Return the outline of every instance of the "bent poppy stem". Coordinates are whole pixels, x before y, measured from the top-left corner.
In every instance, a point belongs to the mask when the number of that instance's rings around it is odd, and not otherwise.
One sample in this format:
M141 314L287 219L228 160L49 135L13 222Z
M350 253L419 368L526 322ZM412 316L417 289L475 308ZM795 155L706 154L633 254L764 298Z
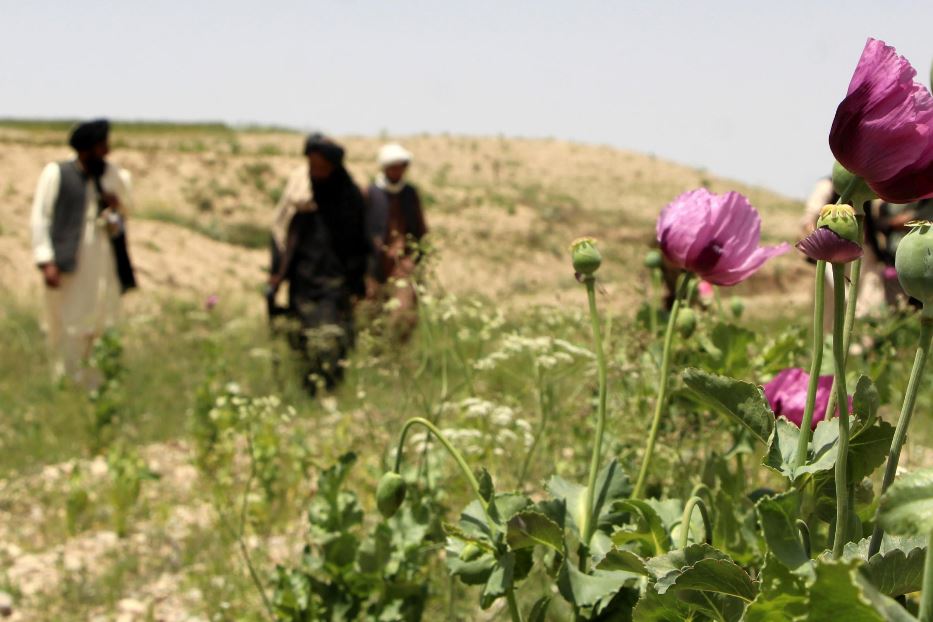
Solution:
M598 373L598 399L596 429L584 501L584 523L580 528L582 539L581 544L583 549L580 561L581 570L585 570L585 560L598 517L594 516L594 502L596 482L601 458L601 448L604 434L606 417L607 383L607 366L605 358L600 320L596 304L595 285L595 279L592 275L585 278L591 324L597 357Z
M687 502L684 509L681 520L678 548L685 549L688 543L690 525L694 508L699 509L704 526L704 538L707 544L712 545L712 525L706 504L701 497L694 495Z
M400 473L405 441L408 432L414 425L421 425L434 435L451 456L457 464L461 472L470 485L483 511L492 534L495 530L495 524L488 511L488 503L481 493L479 483L460 452L447 440L439 429L430 421L421 417L413 417L406 421L400 434L394 469L395 473Z
M809 444L812 433L812 423L814 415L816 396L822 362L823 346L823 330L825 270L826 262L820 259L816 264L813 328L812 355L806 402L793 466L795 471L804 465L807 461Z
M904 400L890 448L885 469L881 490L882 495L894 480L901 452L906 439L915 404L922 375L933 337L933 317L927 316L927 308L924 306L918 347L905 394ZM868 551L868 559L879 552L884 532L876 520Z
M666 402L668 384L670 368L670 360L676 321L681 304L686 299L692 275L685 272L681 277L678 291L671 310L665 334L660 373L658 381L657 396L654 414L639 472L631 497L633 499L639 499L643 494L648 471L653 454L661 418Z
M836 379L837 400L840 414L838 423L839 427L838 452L835 467L835 479L837 510L833 547L833 558L838 560L841 556L847 539L849 522L849 491L847 473L847 460L849 448L849 418L845 374L845 356L843 338L843 333L845 306L845 289L837 286L843 282L845 264L832 263L834 281L837 285L834 289L834 311L833 344L834 368Z

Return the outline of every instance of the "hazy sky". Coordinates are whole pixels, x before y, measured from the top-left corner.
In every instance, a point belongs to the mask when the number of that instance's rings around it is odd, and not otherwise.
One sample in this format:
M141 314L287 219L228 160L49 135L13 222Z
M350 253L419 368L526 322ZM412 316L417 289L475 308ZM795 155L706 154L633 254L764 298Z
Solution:
M921 0L636 2L574 1L369 2L350 0L276 2L148 0L57 2L0 0L0 116L110 116L116 118L280 123L336 133L429 132L559 137L648 152L801 197L832 162L826 139L831 121L868 35L884 39L912 61L926 84L933 55L933 1Z

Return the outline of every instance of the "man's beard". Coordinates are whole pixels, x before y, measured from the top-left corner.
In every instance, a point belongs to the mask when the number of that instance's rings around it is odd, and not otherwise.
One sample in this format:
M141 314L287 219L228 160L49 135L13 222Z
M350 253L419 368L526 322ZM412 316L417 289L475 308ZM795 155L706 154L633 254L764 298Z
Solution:
M86 160L84 164L87 172L92 177L99 177L103 175L106 165L104 158L92 157Z

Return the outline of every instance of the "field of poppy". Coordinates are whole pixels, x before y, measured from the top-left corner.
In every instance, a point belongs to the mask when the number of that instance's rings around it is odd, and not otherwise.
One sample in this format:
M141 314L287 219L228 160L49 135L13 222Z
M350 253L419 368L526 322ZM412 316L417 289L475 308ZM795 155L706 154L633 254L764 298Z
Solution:
M667 197L654 225L658 250L625 268L648 285L624 311L604 305L600 284L616 260L611 241L577 238L560 257L568 278L561 304L512 308L440 290L431 276L437 260L423 262L419 329L406 349L387 345L380 319L362 330L340 391L315 401L305 396L291 353L241 308L212 293L205 302L169 302L97 344L93 360L105 381L93 392L49 386L33 309L9 302L2 321L0 392L15 413L0 432L0 515L17 519L0 521L0 589L12 620L155 619L417 622L421 620L602 621L819 621L836 619L933 622L933 441L928 356L933 330L933 224L916 222L897 250L897 277L921 310L905 305L882 317L855 318L863 239L862 201L876 196L901 202L933 196L933 98L907 61L881 41L869 40L830 130L839 202L825 207L813 233L793 246L762 231L761 215L743 193L702 188ZM755 281L781 254L812 258L813 304L806 315L756 311L727 288ZM665 270L678 274L669 306L660 287ZM831 334L823 335L823 306L834 310ZM838 285L825 301L826 270Z

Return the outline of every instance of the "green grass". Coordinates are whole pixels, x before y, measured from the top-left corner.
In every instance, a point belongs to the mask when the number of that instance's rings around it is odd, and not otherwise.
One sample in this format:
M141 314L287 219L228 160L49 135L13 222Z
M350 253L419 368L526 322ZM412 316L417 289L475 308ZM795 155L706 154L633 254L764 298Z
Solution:
M250 223L224 223L216 218L199 218L175 211L156 207L140 210L136 218L168 223L187 229L214 240L237 246L254 249L263 249L269 246L269 232L267 228Z
M224 123L216 122L185 122L163 121L143 121L110 119L114 133L139 134L175 134L180 133L193 135L206 134L214 136L234 133L232 128ZM77 123L85 119L42 119L0 118L0 128L5 128L32 131L59 132L67 132Z

